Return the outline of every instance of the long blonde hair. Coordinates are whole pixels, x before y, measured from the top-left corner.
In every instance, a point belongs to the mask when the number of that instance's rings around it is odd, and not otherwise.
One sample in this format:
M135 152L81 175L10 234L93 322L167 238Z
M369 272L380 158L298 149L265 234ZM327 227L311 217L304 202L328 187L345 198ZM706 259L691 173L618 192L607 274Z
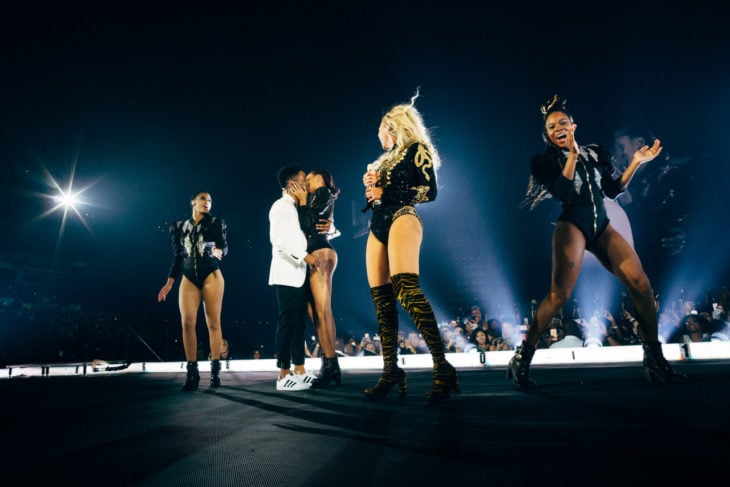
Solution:
M423 119L420 113L415 107L415 102L419 95L419 89L411 99L409 103L399 104L392 107L388 111L381 119L381 126L384 126L389 133L395 137L395 145L393 149L382 154L375 162L376 166L385 159L399 155L401 151L406 150L413 142L418 142L426 146L431 155L434 170L438 169L441 163L439 155L435 147L432 142L429 130L425 126Z

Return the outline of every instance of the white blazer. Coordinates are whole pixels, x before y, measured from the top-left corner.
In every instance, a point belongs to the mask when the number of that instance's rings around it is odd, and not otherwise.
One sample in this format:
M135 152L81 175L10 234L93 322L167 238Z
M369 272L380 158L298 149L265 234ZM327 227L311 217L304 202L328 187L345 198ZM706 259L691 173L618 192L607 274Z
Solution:
M295 200L283 190L282 197L274 202L269 212L270 232L270 240L272 247L272 257L269 275L269 285L284 285L294 287L300 287L304 284L307 274L307 265L303 258L307 255L307 240L300 226Z

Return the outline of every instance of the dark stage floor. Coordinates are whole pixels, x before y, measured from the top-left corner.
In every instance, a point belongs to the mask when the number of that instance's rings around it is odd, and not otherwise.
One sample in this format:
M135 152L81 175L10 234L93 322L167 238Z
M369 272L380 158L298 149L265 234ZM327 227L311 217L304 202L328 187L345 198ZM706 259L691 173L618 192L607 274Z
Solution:
M533 377L541 386L530 394L516 390L504 376L504 368L459 369L462 394L442 404L428 405L424 394L430 386L431 373L427 370L408 370L409 396L400 401L395 389L385 402L368 402L361 391L376 380L379 370L345 371L341 388L293 393L275 392L273 375L268 372L225 372L221 389L179 393L184 373L132 373L91 377L31 377L0 380L0 408L3 440L0 456L0 477L3 485L155 485L265 486L504 485L726 485L730 470L730 360L676 363L674 368L690 376L686 384L648 385L637 365L534 367Z

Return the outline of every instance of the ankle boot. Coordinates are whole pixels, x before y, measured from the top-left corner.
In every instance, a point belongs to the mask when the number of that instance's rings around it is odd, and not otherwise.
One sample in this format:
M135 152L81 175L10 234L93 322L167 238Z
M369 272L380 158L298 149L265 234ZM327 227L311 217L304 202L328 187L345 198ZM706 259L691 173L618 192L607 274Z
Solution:
M368 398L375 399L385 398L394 385L398 384L400 396L405 396L407 387L405 372L397 366L397 345L398 315L393 287L391 283L371 288L371 294L375 306L379 333L381 340L381 351L384 363L383 372L375 386L365 389L364 393Z
M655 341L653 342L643 342L642 347L644 352L643 363L644 374L649 382L653 382L666 383L674 381L687 379L685 375L677 373L673 370L663 355L662 347L660 342Z
M221 384L220 378L219 376L221 368L220 359L216 360L211 360L211 370L210 383L210 387L219 387Z
M329 385L333 380L339 387L341 384L341 372L336 355L334 358L329 358L323 357L322 360L323 367L320 376L312 381L312 388L323 388Z
M453 394L458 394L461 392L455 369L448 361L445 360L439 363L434 363L434 372L432 389L426 393L431 403L449 398Z
M189 392L197 390L200 378L199 373L198 366L198 362L187 362L187 374L186 381L182 388L182 392Z
M513 379L516 386L523 389L535 384L529 379L529 370L530 364L535 352L535 347L524 341L517 348L508 365L506 376Z
M416 273L402 273L392 276L394 291L399 302L408 312L427 345L432 356L434 367L433 388L426 394L432 402L447 398L453 393L460 393L460 388L454 367L445 358L444 346L433 311L420 286L419 277Z

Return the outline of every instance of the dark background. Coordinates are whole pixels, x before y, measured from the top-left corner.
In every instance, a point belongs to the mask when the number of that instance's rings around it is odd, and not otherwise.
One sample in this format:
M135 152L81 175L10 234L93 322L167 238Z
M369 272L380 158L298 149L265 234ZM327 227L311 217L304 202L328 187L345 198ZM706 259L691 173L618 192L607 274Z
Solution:
M228 222L230 249L222 267L226 282L222 327L239 359L257 345L272 350L276 311L272 291L267 285L270 252L267 212L279 193L274 175L278 167L289 162L331 170L341 191L334 218L343 235L333 242L341 258L335 275L334 312L342 336L376 330L363 263L367 217L358 210L363 205L362 172L381 151L376 135L380 118L391 105L408 100L421 87L417 102L443 159L437 201L419 208L426 229L421 259L422 282L440 321L466 313L471 304L480 304L489 316L509 315L515 304L523 313L549 289L551 227L560 207L550 200L531 212L517 208L526 188L531 154L542 150L540 104L557 91L566 97L578 125L577 141L612 146L614 129L629 124L647 125L660 138L686 217L686 245L678 255L664 255L650 240L652 221L631 214L638 250L659 296L687 295L695 300L728 284L728 137L730 133L730 44L723 18L711 2L603 3L490 6L477 11L472 4L402 6L396 3L324 4L313 2L208 6L152 2L144 7L34 4L3 16L0 142L6 210L0 215L3 290L18 303L24 299L69 302L110 313L164 359L182 357L176 299L158 305L156 297L172 261L167 225L189 216L189 198L198 190L213 194L213 213ZM83 204L62 223L62 210L41 216L52 207L50 176L67 188L72 174ZM0 334L4 343L13 343L18 330L5 315Z

